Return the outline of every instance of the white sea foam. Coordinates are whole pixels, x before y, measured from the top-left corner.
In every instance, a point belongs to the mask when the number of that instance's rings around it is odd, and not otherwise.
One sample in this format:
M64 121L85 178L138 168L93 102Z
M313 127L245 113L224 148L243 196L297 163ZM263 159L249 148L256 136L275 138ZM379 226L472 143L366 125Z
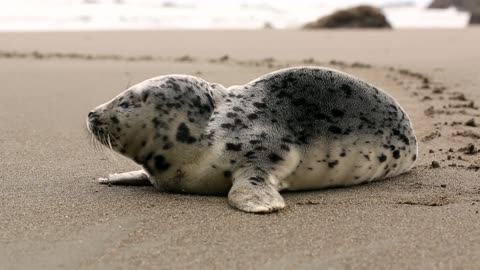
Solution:
M277 28L296 28L307 22L332 12L338 8L356 4L360 1L352 0L329 1L301 0L279 0L273 1L251 0L231 0L227 1L213 0L196 1L190 0L162 1L154 0L2 0L0 8L0 31L45 30L87 30L154 29L255 29L262 28L267 24ZM361 1L369 2L383 7L385 13L392 24L395 28L410 27L464 27L468 21L470 14L453 9L441 10L430 10L423 8L427 0L387 2L379 0Z

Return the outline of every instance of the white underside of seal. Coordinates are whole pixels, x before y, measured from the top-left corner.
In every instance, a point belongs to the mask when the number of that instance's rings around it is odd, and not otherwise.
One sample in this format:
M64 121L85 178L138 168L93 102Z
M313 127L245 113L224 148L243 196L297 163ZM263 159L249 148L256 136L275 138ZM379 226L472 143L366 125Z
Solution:
M303 153L301 160L296 169L287 177L282 182L281 186L288 190L299 190L316 189L339 186L348 186L373 181L377 179L390 177L398 175L408 170L414 162L410 157L405 154L396 160L392 154L376 144L370 144L352 145L356 138L351 138L340 141L332 141L328 144L323 140L309 146L307 151ZM383 153L387 153L385 161L380 162L379 157ZM285 160L286 165L291 163L291 160Z

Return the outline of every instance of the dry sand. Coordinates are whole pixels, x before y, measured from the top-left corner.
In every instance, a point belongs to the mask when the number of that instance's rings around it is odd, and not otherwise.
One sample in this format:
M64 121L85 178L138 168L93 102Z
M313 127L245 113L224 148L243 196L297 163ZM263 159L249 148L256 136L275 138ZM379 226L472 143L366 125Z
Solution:
M478 148L480 116L477 104L480 100L480 27L461 30L343 31L196 31L65 33L8 33L0 34L0 237L0 269L339 269L478 269L480 260L480 181L479 176L480 154L473 149L458 150L472 142ZM194 74L227 85L244 83L273 69L302 64L329 66L358 76L384 89L398 100L412 117L420 144L419 162L410 173L381 182L349 188L284 194L288 207L281 212L269 215L244 214L229 207L224 197L189 196L159 193L151 187L102 186L94 181L110 172L136 169L135 165L121 158L114 159L106 152L94 152L84 129L85 116L90 109L112 97L130 84L161 74L176 73Z

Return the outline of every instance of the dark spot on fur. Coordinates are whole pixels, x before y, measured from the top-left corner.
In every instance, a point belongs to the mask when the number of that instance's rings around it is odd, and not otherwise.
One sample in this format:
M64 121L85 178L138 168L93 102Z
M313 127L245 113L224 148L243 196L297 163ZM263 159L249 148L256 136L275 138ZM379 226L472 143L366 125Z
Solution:
M331 112L334 117L342 118L344 115L345 114L344 111L343 111L336 109L332 109Z
M291 95L287 93L287 92L283 90L281 91L277 94L277 97L280 99L287 97L288 97Z
M142 101L145 102L147 101L145 100L147 100L149 96L149 92L148 91L144 91L142 94Z
M394 152L393 150L393 156L395 159L399 159L400 157L400 151L399 150L395 150Z
M258 115L254 113L247 115L247 118L250 120L254 120L258 118Z
M119 119L115 116L113 116L109 119L111 119L111 121L117 124L119 123Z
M305 105L307 103L305 98L297 98L299 99L294 99L292 102L292 103L294 106L298 106Z
M196 138L190 135L190 131L188 127L185 123L181 123L178 128L177 131L176 137L177 141L184 143L191 144L195 142L196 142Z
M228 129L232 129L234 126L232 124L228 123L225 123L220 125L222 128Z
M402 134L402 135L399 136L402 141L407 145L410 145L410 141L409 140L406 136Z
M286 144L282 144L280 145L281 149L288 151L290 150L289 146L285 145Z
M374 125L375 123L369 119L364 117L365 116L361 116L359 119L365 122L369 125Z
M384 162L387 160L387 156L383 154L382 154L379 156L378 157L379 162L383 163Z
M242 147L242 143L235 144L233 143L226 143L226 150L231 151L241 151Z
M267 105L265 103L255 102L254 101L253 106L254 106L259 109L263 109L267 108Z
M331 126L328 128L329 132L330 132L334 134L341 134L342 132L341 128L340 128L336 126Z
M155 167L157 170L161 171L165 171L169 169L170 165L165 159L162 155L158 155L154 157Z
M242 112L244 112L243 109L242 109L239 107L233 107L233 109L232 107L233 111Z
M339 163L338 160L335 160L331 162L328 162L328 166L331 168L333 168Z
M257 144L263 142L260 140L250 140L250 142L249 140L250 144Z
M370 161L370 157L368 155L364 155L365 158Z
M272 153L268 155L268 157L270 160L271 161L274 163L276 163L283 160L283 158L279 156L279 155L275 153Z
M153 123L155 128L167 128L168 126L164 121L160 120L156 117L152 119L152 123Z
M247 128L249 127L245 125L241 119L235 119L234 124L238 127L243 128Z
M225 171L223 172L224 176L228 178L229 177L231 177L232 173L233 172L226 170L228 171Z
M163 147L164 150L167 150L172 148L173 147L173 143L169 142L167 142Z
M413 155L412 158L413 161L415 161L417 157L416 155Z
M352 90L350 86L346 84L342 84L341 89L345 94L347 97L351 97L352 93Z
M211 108L215 108L215 105L212 97L208 94L206 95L209 103L211 107Z

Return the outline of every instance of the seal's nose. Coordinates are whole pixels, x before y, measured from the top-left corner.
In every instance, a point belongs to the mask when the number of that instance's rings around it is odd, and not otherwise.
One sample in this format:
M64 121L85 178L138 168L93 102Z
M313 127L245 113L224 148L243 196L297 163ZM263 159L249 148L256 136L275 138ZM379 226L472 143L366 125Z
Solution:
M90 113L89 111L88 118L92 119L93 118L97 118L100 116L98 114L93 111L91 111Z
M100 116L97 112L93 111L90 111L88 115L88 121L94 126L98 126L102 124L100 120Z

